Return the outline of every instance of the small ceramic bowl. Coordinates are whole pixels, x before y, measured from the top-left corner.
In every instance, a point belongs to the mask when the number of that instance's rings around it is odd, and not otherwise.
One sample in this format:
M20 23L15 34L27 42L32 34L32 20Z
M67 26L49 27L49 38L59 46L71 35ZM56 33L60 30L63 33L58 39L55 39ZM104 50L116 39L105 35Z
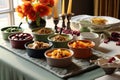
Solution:
M49 45L50 46L46 48L36 49L35 49L28 47L28 45L33 43L35 41L29 41L31 42L27 42L25 45L25 46L27 53L30 57L37 58L44 58L44 55L45 51L52 48L53 44L49 42L45 42L43 43L48 43Z
M8 38L10 42L12 47L14 48L21 49L25 49L24 45L25 43L33 40L33 38L31 34L27 33L14 33L16 34L12 34L8 36Z
M96 44L92 41L86 40L75 40L68 42L68 46L72 51L73 49L74 55L74 57L77 58L88 58L92 56L93 55L92 52L91 47L92 49L95 45ZM89 44L89 45L88 46L88 44Z
M22 29L17 27L18 26L8 26L10 27L5 27L1 29L3 39L6 40L8 40L8 36L12 34L24 32L23 31Z
M66 34L61 34L62 37L63 36L68 40L62 41L56 41L52 39L54 37L60 35L60 34L54 34L49 36L48 35L48 40L53 43L55 49L56 48L68 48L67 43L73 39L73 36Z
M71 63L72 65L72 58L73 54L74 54L72 50L65 48L55 48L53 49L47 50L44 55L45 55L48 65L56 67L66 67L70 65ZM52 52L55 50L65 50L69 52L70 54L70 55L66 57L56 58L53 56L49 56L49 54L54 54ZM56 55L57 57L59 56L57 55ZM65 52L64 51L64 53L65 53Z
M112 74L115 72L116 68L103 68L102 66L103 71L104 69L105 74L109 74L107 75Z
M47 36L48 37L50 35L54 34L54 31L50 28L40 28L38 29L34 29L32 32L34 37L36 41L43 41L48 42ZM48 32L48 30L49 30L49 31Z

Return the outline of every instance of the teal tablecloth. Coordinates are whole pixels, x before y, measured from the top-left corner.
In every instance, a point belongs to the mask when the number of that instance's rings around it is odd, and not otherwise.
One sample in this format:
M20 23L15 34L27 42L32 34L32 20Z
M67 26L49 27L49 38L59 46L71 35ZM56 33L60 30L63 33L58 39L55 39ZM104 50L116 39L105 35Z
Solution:
M56 76L41 68L37 66L30 62L29 62L22 58L17 56L10 52L9 52L6 50L0 47L0 80L62 80L62 79Z
M62 79L58 77L43 69L35 65L28 61L27 61L20 57L15 55L15 54L12 53L0 47L0 80L62 80ZM83 74L81 74L67 79L70 80L91 80L96 78L97 77L104 75L104 74L103 70L99 68L99 69L94 70Z

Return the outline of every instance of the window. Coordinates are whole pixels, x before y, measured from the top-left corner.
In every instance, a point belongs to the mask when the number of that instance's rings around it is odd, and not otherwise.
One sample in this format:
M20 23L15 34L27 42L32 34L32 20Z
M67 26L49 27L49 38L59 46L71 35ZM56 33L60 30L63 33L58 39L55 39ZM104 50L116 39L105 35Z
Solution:
M26 24L26 23L25 19L21 19L17 14L15 11L15 9L18 5L19 4L23 3L20 1L22 0L1 0L0 3L0 28L11 25L19 25L21 21L22 22L25 24L21 26L27 25ZM61 11L59 7L59 13ZM61 3L60 2L60 4L61 4ZM59 6L60 8L60 5Z
M23 20L19 17L15 11L15 7L19 4L21 4L21 0L1 0L0 3L0 28L11 25L19 25L20 21L24 22L24 20Z

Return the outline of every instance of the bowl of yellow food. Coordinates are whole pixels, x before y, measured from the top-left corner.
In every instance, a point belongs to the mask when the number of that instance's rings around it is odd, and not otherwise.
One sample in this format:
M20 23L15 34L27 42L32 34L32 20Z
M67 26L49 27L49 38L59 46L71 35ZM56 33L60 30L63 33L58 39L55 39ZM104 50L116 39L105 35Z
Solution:
M71 63L72 65L72 58L73 54L74 54L72 50L65 48L55 48L53 49L47 50L44 55L45 55L48 65L56 67L66 67L70 65Z
M67 43L73 39L73 36L72 36L68 34L55 34L48 36L48 41L53 43L55 49L56 48L68 48Z
M34 29L32 32L35 39L35 40L40 41L48 41L47 38L48 36L54 34L54 31L50 28L41 28L37 29Z
M35 58L44 58L44 55L45 51L52 48L53 44L48 42L36 41L31 41L27 43L26 42L25 46L28 56Z
M68 46L72 51L73 49L74 55L74 57L77 58L88 58L92 56L93 55L92 52L91 47L92 49L95 45L96 44L92 41L88 40L72 40L74 41L70 41L68 44Z

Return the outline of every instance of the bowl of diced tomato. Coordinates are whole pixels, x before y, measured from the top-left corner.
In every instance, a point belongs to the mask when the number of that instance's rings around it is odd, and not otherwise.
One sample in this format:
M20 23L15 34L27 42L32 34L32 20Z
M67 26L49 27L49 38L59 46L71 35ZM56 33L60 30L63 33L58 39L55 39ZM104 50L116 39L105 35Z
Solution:
M68 41L68 46L72 51L73 49L74 55L74 57L77 58L88 58L92 56L93 54L92 55L92 51L91 47L92 49L95 45L96 44L92 41L88 40L74 40L69 42Z

